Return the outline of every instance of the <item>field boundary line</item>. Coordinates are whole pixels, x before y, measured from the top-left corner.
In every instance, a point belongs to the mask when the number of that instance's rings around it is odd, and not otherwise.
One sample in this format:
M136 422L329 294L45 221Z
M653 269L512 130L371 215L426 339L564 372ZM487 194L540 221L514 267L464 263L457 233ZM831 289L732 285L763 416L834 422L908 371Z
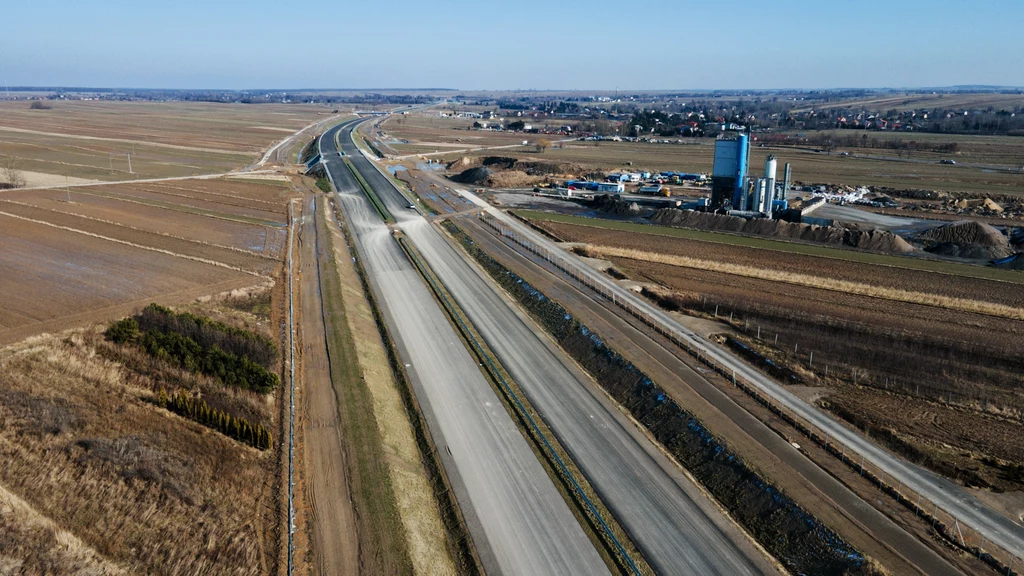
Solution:
M172 251L142 245L114 238L48 222L25 217L6 212L0 211L1 215L75 233L141 249L173 256L231 270L242 273L265 279L271 279L268 276L219 262L203 258L176 253Z
M68 139L97 141L116 142L180 150L195 151L229 155L250 155L251 151L244 151L199 147L194 147L147 141L104 137L41 131L22 128L18 128L6 126L0 126L0 131L12 132L54 137Z
M0 198L0 202L57 213L115 226L135 231L192 243L199 245L232 251L277 262L279 260L262 252L257 252L235 247L193 239L161 232L151 231L117 222L68 211L64 211L17 201L13 200Z

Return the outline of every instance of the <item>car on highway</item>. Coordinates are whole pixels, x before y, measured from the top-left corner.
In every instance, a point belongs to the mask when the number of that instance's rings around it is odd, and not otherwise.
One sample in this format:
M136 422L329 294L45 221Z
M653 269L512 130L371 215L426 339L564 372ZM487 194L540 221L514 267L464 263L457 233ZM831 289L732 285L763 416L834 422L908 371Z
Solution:
M955 165L957 161L950 159L944 159L940 161L940 164Z

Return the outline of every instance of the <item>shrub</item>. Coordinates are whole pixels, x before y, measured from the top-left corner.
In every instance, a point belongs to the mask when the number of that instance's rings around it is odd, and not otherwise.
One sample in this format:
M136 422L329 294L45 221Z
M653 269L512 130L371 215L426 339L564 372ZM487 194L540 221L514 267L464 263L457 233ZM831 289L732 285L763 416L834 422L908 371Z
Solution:
M123 344L127 342L133 341L139 336L139 323L132 317L128 317L116 322L109 327L104 335L110 340L118 344Z
M183 390L179 390L173 395L169 395L162 388L157 399L157 404L179 415L220 432L230 437L260 450L266 450L272 445L271 433L261 424L253 425L247 420L233 416L223 411L211 407L201 398L193 397Z
M113 323L105 333L107 338L118 344L136 343L150 355L193 373L200 373L219 378L224 384L267 394L280 384L279 376L269 370L277 358L277 348L269 338L188 313L177 313L152 303L138 315Z

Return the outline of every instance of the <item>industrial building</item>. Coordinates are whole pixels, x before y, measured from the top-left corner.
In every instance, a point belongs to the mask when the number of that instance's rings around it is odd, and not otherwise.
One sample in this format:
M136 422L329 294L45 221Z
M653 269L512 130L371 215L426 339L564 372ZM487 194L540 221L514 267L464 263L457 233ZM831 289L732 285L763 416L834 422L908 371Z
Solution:
M770 217L787 209L786 194L790 186L791 171L788 162L784 168L784 177L781 186L777 184L777 159L771 154L766 159L763 177L756 178L748 177L749 151L749 140L747 135L742 134L733 139L720 139L716 141L712 179L712 194L708 209L714 211L726 211L740 215L750 216L763 215Z
M715 142L715 151L712 178L712 196L709 208L714 211L740 205L746 186L746 172L749 159L749 141L747 135L742 134L734 139L720 139Z

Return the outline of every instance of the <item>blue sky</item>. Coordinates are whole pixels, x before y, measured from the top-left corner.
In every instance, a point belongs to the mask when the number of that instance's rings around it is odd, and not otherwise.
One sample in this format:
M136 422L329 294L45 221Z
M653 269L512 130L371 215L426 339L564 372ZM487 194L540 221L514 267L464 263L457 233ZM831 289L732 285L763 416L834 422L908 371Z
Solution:
M287 3L252 0L244 2L180 0L58 2L13 1L4 8L5 31L0 37L0 82L15 85L175 88L336 88L447 87L462 89L675 89L909 87L984 84L1024 86L1024 11L1019 0L734 0L727 2L676 0L611 1L607 0L516 0L508 2L424 1Z

